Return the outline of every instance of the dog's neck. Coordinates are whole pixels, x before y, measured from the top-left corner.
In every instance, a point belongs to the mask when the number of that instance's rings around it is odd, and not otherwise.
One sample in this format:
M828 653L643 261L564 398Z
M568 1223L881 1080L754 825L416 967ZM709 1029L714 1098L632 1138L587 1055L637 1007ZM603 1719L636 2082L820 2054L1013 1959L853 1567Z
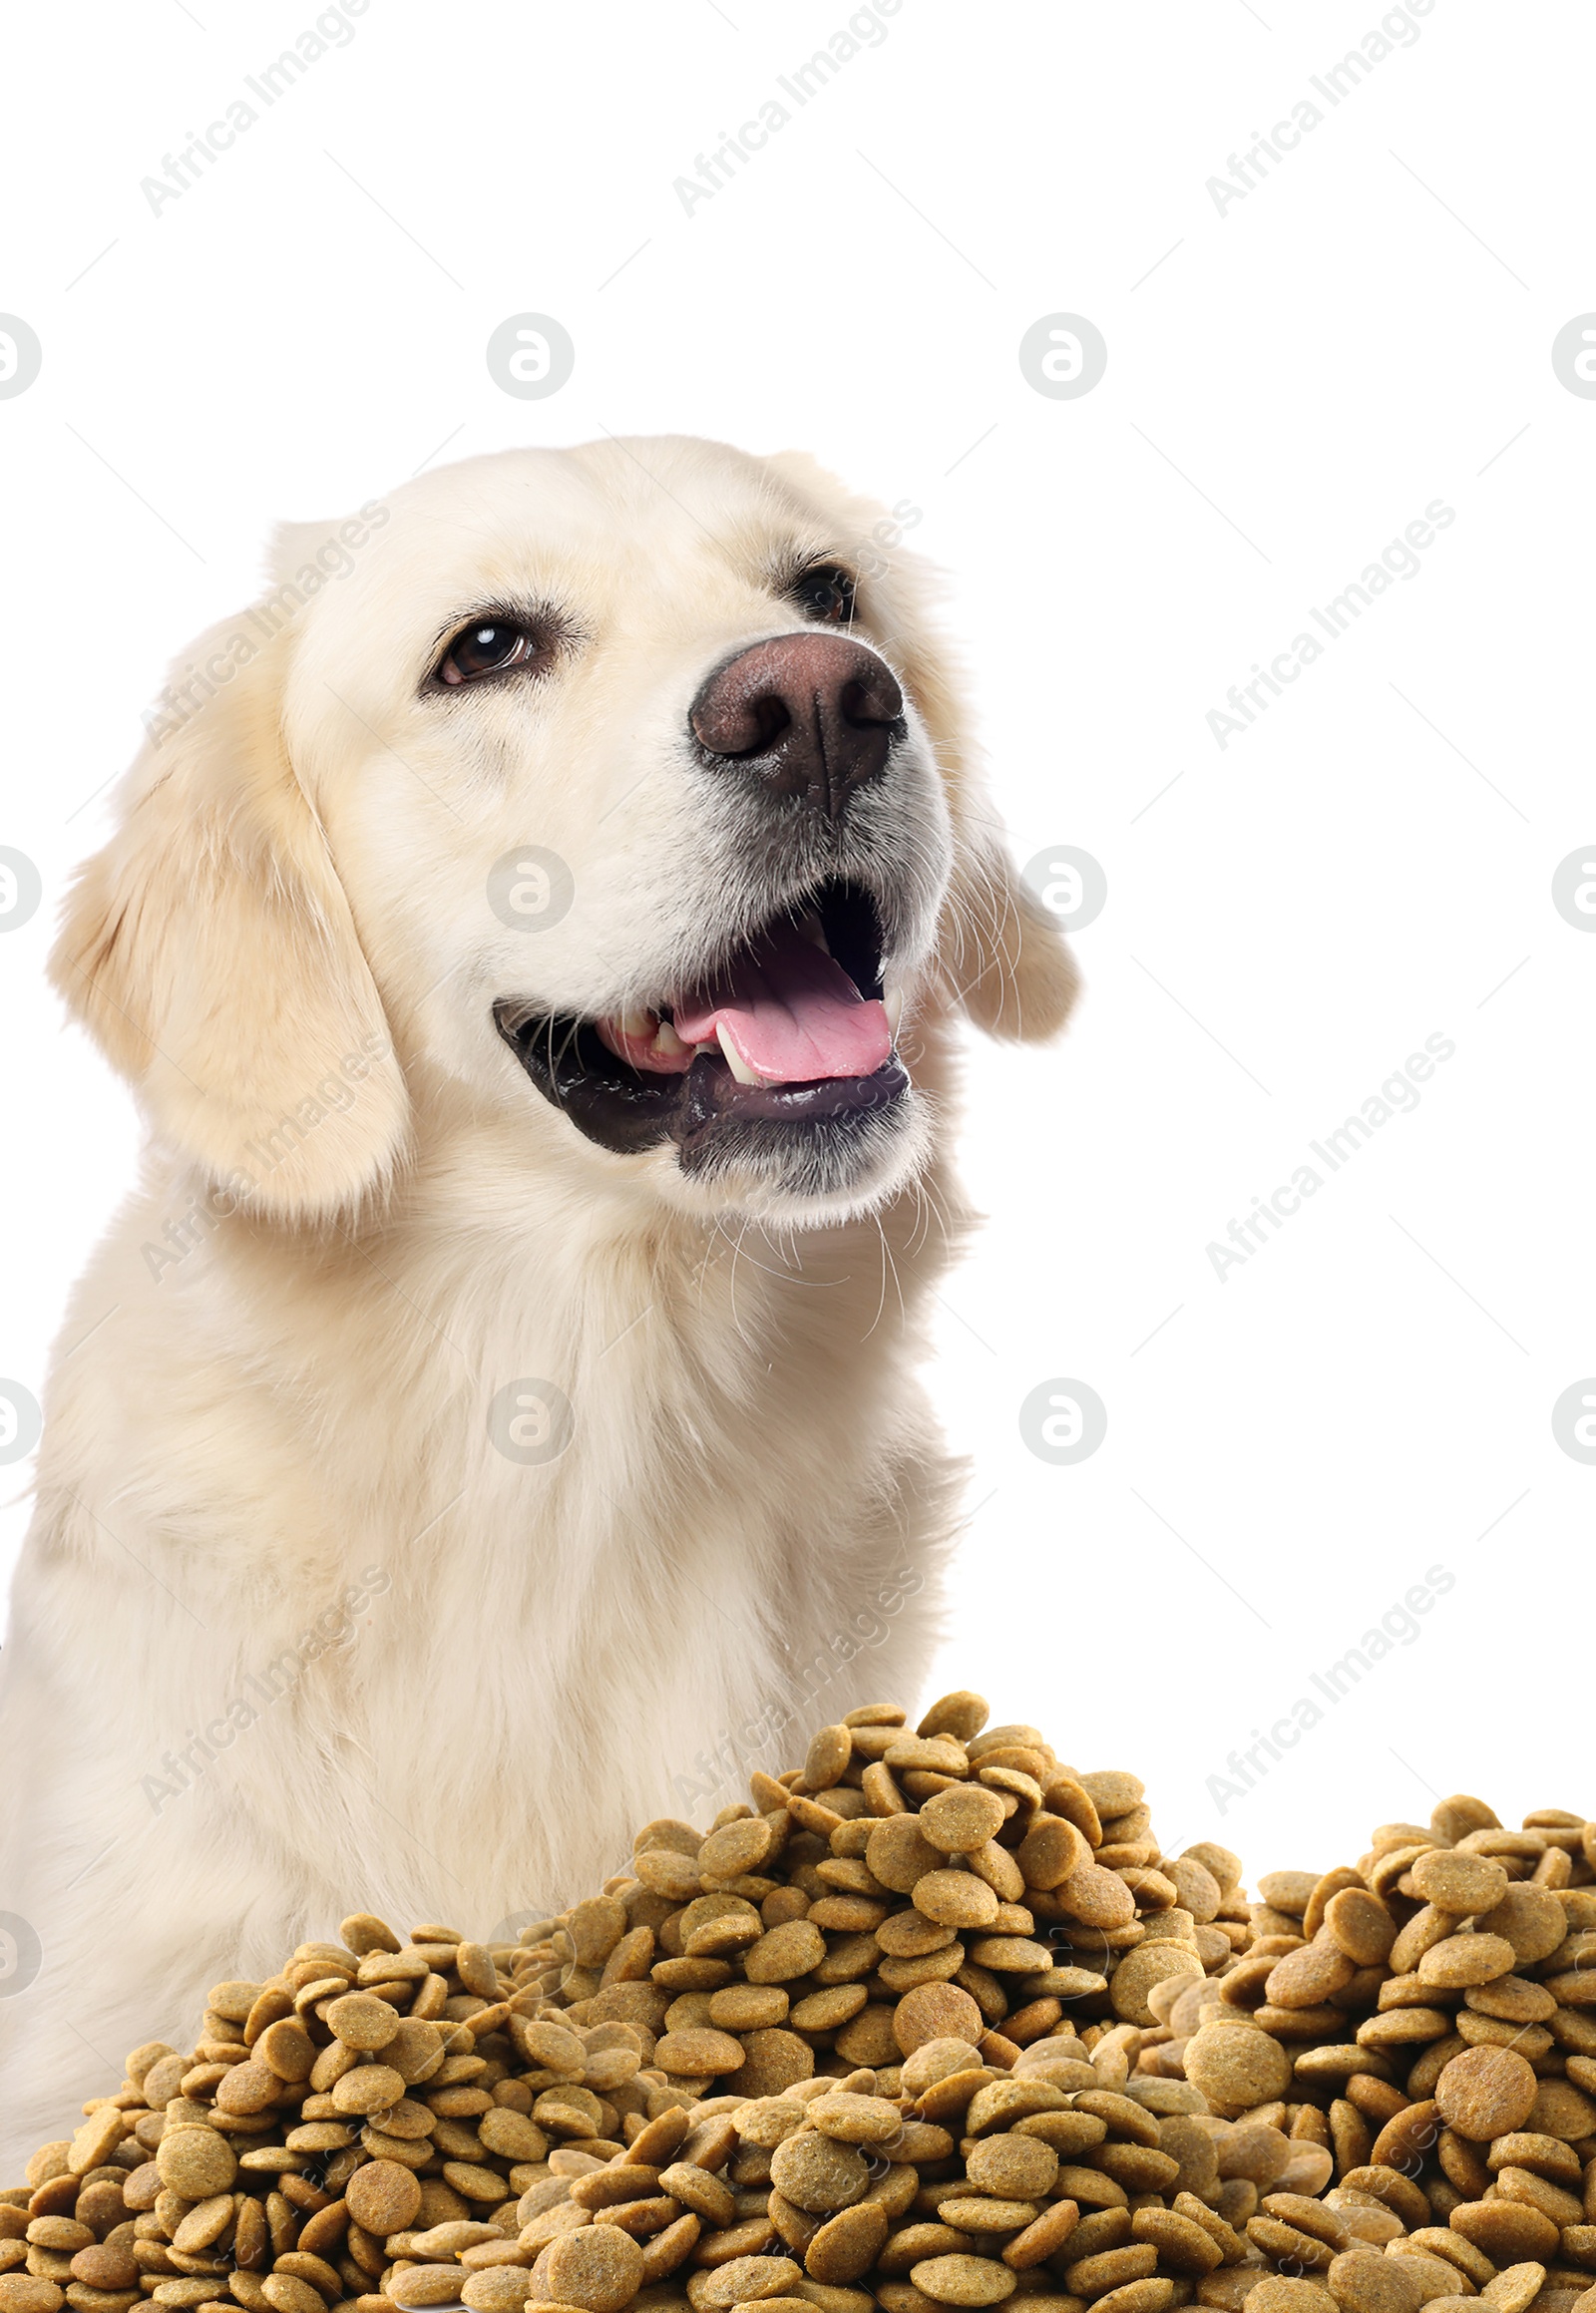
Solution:
M871 1216L808 1231L673 1210L632 1167L594 1164L566 1127L553 1164L531 1165L512 1136L484 1134L480 1115L457 1130L434 1110L427 1139L383 1202L317 1230L291 1229L228 1209L201 1179L175 1170L157 1181L136 1225L142 1289L164 1307L177 1356L196 1348L230 1418L265 1428L273 1452L312 1470L322 1505L294 1547L306 1585L334 1587L350 1555L405 1554L418 1510L470 1530L474 1558L504 1556L497 1578L533 1601L547 1528L597 1554L617 1527L665 1538L720 1527L766 1538L800 1510L872 1492L927 1301L963 1213L940 1166Z

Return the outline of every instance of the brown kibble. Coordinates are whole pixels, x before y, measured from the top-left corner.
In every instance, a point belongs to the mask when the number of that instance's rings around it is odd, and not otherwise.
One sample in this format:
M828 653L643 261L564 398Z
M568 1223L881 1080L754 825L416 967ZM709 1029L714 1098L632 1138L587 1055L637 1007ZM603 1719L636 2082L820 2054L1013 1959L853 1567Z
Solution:
M1556 2254L1560 2241L1559 2228L1537 2209L1520 2202L1500 2199L1462 2203L1450 2212L1449 2226L1478 2248L1498 2266L1529 2260L1544 2262Z
M1245 2313L1334 2313L1335 2301L1325 2286L1297 2278L1271 2276L1256 2282L1243 2299Z
M374 2052L385 2048L398 2032L401 2021L396 2011L385 2001L364 1993L351 1993L333 2000L327 2008L326 2021L337 2039L362 2053Z
M398 2034L382 2051L383 2064L397 2073L405 2085L416 2085L430 2079L444 2061L443 2035L436 2024L424 2019L409 2018L402 2020Z
M1151 2028L1157 2020L1148 2004L1148 1995L1155 1985L1176 1977L1202 1978L1202 1960L1184 1944L1161 1940L1145 1942L1125 1954L1115 1969L1109 1986L1115 2015L1126 2023L1142 2028Z
M338 2114L353 2115L379 2114L402 2099L406 2084L399 2072L385 2063L371 2063L353 2068L336 2081L331 2091L333 2105Z
M462 2159L445 2159L441 2173L444 2179L465 2201L492 2206L512 2196L507 2182L494 2170L479 2162Z
M936 1786L923 1787L920 1795L929 1796L949 1782L966 1778L970 1771L970 1760L962 1744L947 1736L925 1738L900 1735L884 1752L884 1762L889 1768L913 1774L929 1774L944 1778Z
M697 1859L704 1880L733 1878L760 1870L775 1848L777 1835L772 1820L762 1815L754 1815L728 1823L706 1837Z
M894 2142L903 2132L904 2123L896 2104L877 2096L839 2090L811 2097L803 2107L808 2124L834 2139L849 2143L874 2145Z
M869 1831L864 1860L875 1881L892 1891L908 1895L918 1880L930 1872L946 1867L946 1852L932 1845L920 1832L918 1815L908 1813L881 1818Z
M972 2147L966 2162L969 2181L983 2192L1013 2200L1037 2200L1049 2193L1058 2172L1058 2152L1038 2138L1006 2131L983 2138Z
M1151 2242L1140 2241L1072 2259L1069 2269L1072 2293L1091 2300L1125 2283L1154 2275L1158 2251Z
M815 2062L812 2048L795 2033L776 2026L746 2031L742 2037L744 2061L741 2067L721 2081L723 2093L759 2098L777 2095L813 2075ZM843 2033L837 2033L837 2047L851 2062L876 2062L865 2053L855 2057L851 2050L842 2050ZM834 2023L816 2029L835 2029Z
M1569 2191L1531 2170L1503 2163L1495 2170L1496 2197L1536 2208L1563 2231L1581 2225L1584 2213L1580 2194Z
M1091 1928L1111 1930L1129 1925L1135 1916L1135 1898L1126 1883L1114 1872L1094 1863L1083 1864L1053 1891L1054 1899L1069 1918Z
M805 2126L782 2140L771 2155L771 2180L777 2190L800 2209L813 2213L830 2213L861 2200L871 2181L869 2168L863 2155L852 2145Z
M546 2134L522 2113L506 2106L496 2105L480 2116L477 2123L480 2141L491 2152L516 2163L542 2161L549 2153L549 2140ZM385 2117L385 2130L391 2132L394 2123L392 2115Z
M1467 2049L1447 2062L1434 2087L1435 2101L1443 2120L1461 2136L1477 2142L1523 2127L1533 2109L1538 2084L1530 2064L1513 2049L1486 2046Z
M255 2041L253 2053L255 2060L266 2065L284 2082L299 2082L307 2078L315 2061L317 2050L303 2024L296 2017L284 2017L266 2028Z
M87 2286L103 2290L138 2289L141 2269L127 2246L95 2245L78 2250L72 2257L72 2276Z
M756 2028L780 2026L788 2019L792 1996L780 1985L756 1986L734 1983L708 1995L708 2020L711 2027L724 2032L745 2032Z
M1132 2239L1153 2244L1160 2264L1178 2275L1197 2280L1223 2262L1223 2250L1207 2229L1186 2215L1160 2209L1140 2209L1132 2218Z
M1162 2276L1151 2276L1120 2285L1099 2297L1095 2303L1102 2313L1163 2313L1175 2300L1175 2282Z
M917 2289L936 2303L964 2307L984 2307L999 2304L1017 2288L1017 2276L1008 2266L976 2256L958 2252L920 2261L912 2267L910 2277Z
M1078 2204L1068 2199L1059 2199L1052 2202L1040 2215L1007 2243L1001 2253L1003 2261L1016 2271L1023 2271L1051 2256L1063 2247L1080 2222Z
M906 2057L930 2041L949 2038L976 2042L987 2028L980 2008L970 1993L951 1983L923 1984L904 1996L893 2011L893 2031L899 2051Z
M1290 2008L1310 2008L1327 2002L1351 1982L1357 1967L1332 1939L1287 1953L1270 1972L1265 1985L1265 1998L1272 2004Z
M157 2149L155 2163L163 2185L192 2201L200 2201L232 2187L237 2162L227 2140L207 2125L169 2127Z
M915 1909L931 1923L956 1929L979 1929L991 1927L999 1916L999 1900L991 1886L973 1871L948 1868L929 1872L917 1881L911 1895Z
M1289 2262L1301 2269L1328 2269L1334 2254L1331 2246L1314 2235L1277 2217L1261 2213L1248 2219L1245 2226L1246 2236L1253 2245L1278 2262Z
M1034 1816L1023 1840L1013 1854L1027 1886L1050 1891L1091 1862L1091 1849L1082 1831L1071 1820L1042 1811Z
M589 2226L560 2235L547 2249L547 2285L552 2299L587 2309L585 2313L620 2313L642 2285L643 2253L638 2244L618 2226Z
M1217 2112L1234 2116L1283 2096L1291 2078L1291 2060L1278 2042L1252 2025L1204 2024L1191 2038L1185 2050L1186 2078L1204 2094Z
M1416 2313L1430 2294L1414 2257L1373 2257L1365 2249L1336 2258L1326 2276L1326 2285L1344 2313Z
M801 2284L802 2272L791 2258L779 2255L745 2254L718 2260L712 2269L695 2274L688 2283L688 2296L695 2313L726 2313L731 2306L765 2301L787 2293Z
M853 1744L850 1730L840 1724L820 1728L811 1739L799 1787L805 1794L822 1793L837 1783L853 1757Z
M386 2294L407 2313L420 2313L420 2309L453 2303L458 2297L461 2284L461 2270L457 2263L444 2265L421 2264L391 2275L386 2287Z
M1370 2157L1375 2164L1395 2168L1406 2174L1416 2174L1440 2133L1437 2106L1433 2100L1423 2100L1408 2105L1387 2121L1376 2138Z
M1179 2171L1171 2191L1176 2196L1183 2193L1205 2200L1218 2192L1217 2141L1195 2115L1178 2114L1165 2117L1159 2120L1159 2148L1178 2161Z
M744 2055L742 2043L730 2034L706 2027L668 2032L660 2037L654 2052L654 2063L660 2069L673 2075L699 2079L734 2071L742 2064ZM772 1931L773 1936L787 1934L787 1929ZM788 1923L792 1926L802 1926L807 1923Z
M502 2263L472 2271L461 2284L460 2294L463 2303L474 2313L517 2313L528 2301L531 2277L530 2270L512 2263Z
M284 2086L279 2076L264 2064L248 2062L230 2067L217 2084L214 2093L214 2104L217 2110L240 2116L249 2116L266 2111L276 2102Z
M1487 1912L1503 1899L1509 1885L1508 1873L1495 1858L1436 1848L1418 1857L1410 1869L1414 1889L1422 1900L1459 1917Z
M757 1984L771 1984L788 1981L807 1975L826 1955L826 1943L821 1931L806 1919L789 1921L766 1932L742 1953L742 1964L747 1981Z
M1511 1885L1496 1908L1476 1920L1476 1926L1484 1932L1500 1935L1513 1945L1518 1967L1533 1965L1557 1950L1567 1932L1567 1913L1551 1891L1522 1882Z
M20 2272L0 2273L0 2313L57 2313L63 2302L63 2291L54 2281Z
M871 2268L889 2232L889 2217L878 2203L862 2202L832 2215L813 2236L805 2255L805 2269L811 2279L833 2285L844 2285L858 2279Z
M350 1914L342 1945L306 1941L266 1980L218 1984L188 2054L155 2040L131 2052L127 2080L27 2161L27 2187L0 2197L0 2313L171 2313L214 2303L233 2313L934 2313L1007 2303L1045 2313L1415 2313L1439 2296L1484 2293L1487 2313L1578 2313L1582 2268L1596 2269L1596 1824L1552 1808L1505 1832L1481 1800L1442 1801L1432 1825L1382 1824L1357 1863L1265 1874L1250 1901L1238 1856L1209 1842L1166 1856L1137 1776L1060 1766L1038 1729L987 1726L983 1699L946 1696L913 1733L896 1706L864 1706L813 1736L802 1771L749 1775L752 1799L706 1830L665 1818L638 1831L629 1869L511 1944Z
M924 1802L915 1820L922 1837L944 1854L962 1854L981 1848L994 1838L1007 1817L1003 1803L997 1791L982 1784L969 1784L940 1791Z
M1358 1967L1383 1965L1390 1955L1396 1933L1396 1925L1386 1905L1376 1895L1362 1888L1345 1888L1331 1897L1325 1908L1325 1925L1335 1943Z
M390 2159L375 2159L356 2169L344 2189L351 2217L367 2231L380 2238L414 2224L421 2205L421 2182L409 2168Z
M1525 2313L1545 2281L1547 2269L1540 2263L1528 2261L1512 2264L1502 2269L1480 2290L1480 2301L1494 2313Z
M986 1725L991 1712L986 1699L973 1691L960 1690L943 1697L928 1710L916 1730L918 1736L929 1737L946 1735L963 1743L970 1743Z
M1596 2077L1585 2076L1586 2086L1593 2092L1589 2096L1575 2084L1575 2066L1583 2060L1569 2059L1567 2080L1546 2079L1540 2082L1528 2123L1533 2129L1574 2142L1596 2132Z
M1510 1973L1516 1961L1513 1946L1504 1938L1480 1932L1449 1936L1431 1946L1419 1959L1416 1970L1423 1985L1447 1989L1457 1989L1486 1984Z
M291 2275L274 2272L266 2276L261 2284L261 2293L274 2313L325 2313L325 2299L310 2283Z
M632 1867L640 1881L656 1893L674 1902L684 1903L702 1892L702 1883L695 1856L689 1856L675 1848L656 1846L644 1848L634 1855Z
M529 2061L538 2068L555 2072L568 2080L581 2081L587 2058L584 2044L574 2032L550 2019L539 2019L523 2027L521 2036ZM392 2062L391 2054L385 2060Z

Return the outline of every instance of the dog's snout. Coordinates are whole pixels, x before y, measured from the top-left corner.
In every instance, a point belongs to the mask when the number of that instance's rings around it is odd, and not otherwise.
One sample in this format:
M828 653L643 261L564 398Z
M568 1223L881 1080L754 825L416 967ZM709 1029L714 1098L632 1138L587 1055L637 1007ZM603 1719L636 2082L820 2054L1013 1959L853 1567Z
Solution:
M902 689L884 661L866 645L837 633L801 632L774 637L749 648L711 674L694 701L688 718L693 735L708 753L756 774L769 796L798 796L835 819L842 815L857 788L882 771L894 736L901 730L904 707Z

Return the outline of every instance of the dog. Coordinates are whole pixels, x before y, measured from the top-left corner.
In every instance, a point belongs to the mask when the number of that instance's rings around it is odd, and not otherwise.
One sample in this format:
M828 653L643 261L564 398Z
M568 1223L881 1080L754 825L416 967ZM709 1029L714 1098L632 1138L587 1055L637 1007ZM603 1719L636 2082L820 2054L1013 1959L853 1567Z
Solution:
M123 2050L160 2032L187 2048L210 1981L266 1972L354 1908L509 1938L624 1867L633 1826L662 1811L706 1822L822 1723L883 1695L913 1701L935 1644L959 1484L915 1375L932 1291L970 1220L949 1167L960 1017L1008 1039L1053 1036L1076 991L1068 950L1011 865L966 738L931 575L897 545L894 521L799 454L764 457L663 437L488 455L414 480L345 523L284 529L266 593L183 654L120 796L115 831L72 888L51 968L65 1003L136 1090L152 1136L143 1180L73 1297L48 1385L35 1518L18 1573L3 1689L5 1902L39 1939L38 1978L0 2008L13 2153L70 2131L80 2097L114 2088Z

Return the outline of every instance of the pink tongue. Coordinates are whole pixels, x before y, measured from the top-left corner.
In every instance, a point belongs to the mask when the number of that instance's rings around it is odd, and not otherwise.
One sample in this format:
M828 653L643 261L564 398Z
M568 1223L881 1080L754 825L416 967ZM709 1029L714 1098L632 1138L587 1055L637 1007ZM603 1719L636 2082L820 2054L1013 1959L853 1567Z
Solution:
M802 1082L872 1074L890 1058L892 1039L883 1003L862 997L850 977L825 951L805 938L795 925L785 923L736 959L718 981L673 1007L676 1034L691 1044L711 1041L722 1023L740 1057L770 1082Z

